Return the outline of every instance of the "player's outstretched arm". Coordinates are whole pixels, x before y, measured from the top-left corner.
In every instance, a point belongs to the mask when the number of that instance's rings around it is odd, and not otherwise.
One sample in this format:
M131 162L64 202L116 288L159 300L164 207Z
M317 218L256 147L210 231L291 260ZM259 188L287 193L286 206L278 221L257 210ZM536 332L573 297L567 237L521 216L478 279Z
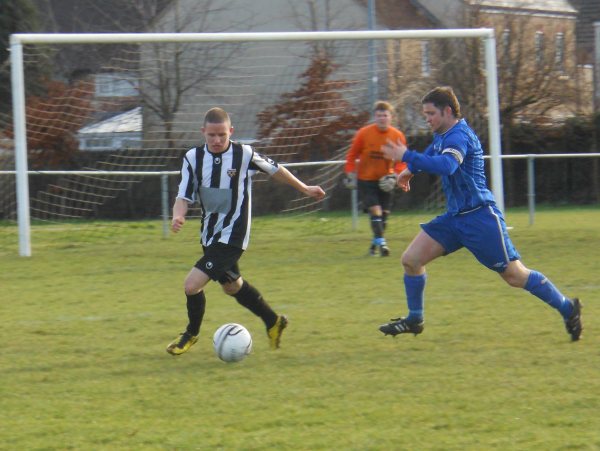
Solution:
M296 177L288 170L283 166L280 165L277 171L272 176L274 179L287 184L306 195L314 198L320 200L325 197L325 193L323 189L319 186L307 185L301 181Z

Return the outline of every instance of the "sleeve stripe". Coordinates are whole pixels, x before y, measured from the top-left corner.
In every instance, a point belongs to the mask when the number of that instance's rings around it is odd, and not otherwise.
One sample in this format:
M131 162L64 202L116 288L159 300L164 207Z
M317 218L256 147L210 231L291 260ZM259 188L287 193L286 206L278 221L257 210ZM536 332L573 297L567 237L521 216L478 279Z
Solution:
M194 194L194 185L193 181L194 179L193 168L187 157L184 157L186 161L187 165L187 170L184 175L182 169L182 180L185 176L186 187L185 192L185 196L181 196L187 199L192 199Z
M260 171L265 173L269 175L273 175L279 168L277 163L268 157L253 151L252 160L252 164Z
M462 164L464 158L462 154L459 150L451 148L446 148L441 152L442 154L447 153L451 154L458 162L460 164Z

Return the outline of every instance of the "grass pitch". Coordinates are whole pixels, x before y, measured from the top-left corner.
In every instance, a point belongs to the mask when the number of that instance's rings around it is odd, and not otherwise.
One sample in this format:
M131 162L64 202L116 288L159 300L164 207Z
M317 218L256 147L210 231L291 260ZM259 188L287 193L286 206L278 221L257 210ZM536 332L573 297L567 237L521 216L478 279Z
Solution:
M348 215L323 214L301 217L255 218L250 248L240 262L243 276L257 287L272 306L291 320L279 351L270 351L262 323L212 283L207 290L207 310L199 342L186 354L173 358L164 348L186 325L183 279L198 256L197 223L189 220L183 233L163 239L159 222L101 224L107 232L85 235L78 227L34 226L32 258L18 258L15 226L0 226L0 307L2 351L0 355L0 449L19 450L384 450L521 450L600 449L600 322L596 314L600 291L600 212L599 208L538 210L535 225L530 227L526 210L508 211L512 238L527 266L541 271L566 293L583 298L584 338L572 344L557 313L526 292L508 287L497 275L480 266L465 250L429 264L426 294L426 329L421 336L382 337L377 325L406 311L399 256L430 213L395 213L386 234L393 254L387 259L366 257L370 234L366 217L360 217L359 231L352 231ZM254 336L254 352L243 362L225 365L213 353L211 339L215 328L228 321L244 324Z

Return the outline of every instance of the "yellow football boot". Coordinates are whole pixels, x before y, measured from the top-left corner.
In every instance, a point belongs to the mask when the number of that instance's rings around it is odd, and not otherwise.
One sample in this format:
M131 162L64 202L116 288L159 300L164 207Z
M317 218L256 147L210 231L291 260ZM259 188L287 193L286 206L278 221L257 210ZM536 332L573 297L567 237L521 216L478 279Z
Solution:
M184 353L188 351L191 346L197 342L198 336L194 336L186 331L178 336L173 342L169 344L166 350L169 353L173 355L179 355Z
M280 315L282 316L278 316L276 323L269 329L267 330L267 334L269 338L271 349L277 349L280 347L280 343L281 337L283 330L287 327L288 321L287 317L284 315Z

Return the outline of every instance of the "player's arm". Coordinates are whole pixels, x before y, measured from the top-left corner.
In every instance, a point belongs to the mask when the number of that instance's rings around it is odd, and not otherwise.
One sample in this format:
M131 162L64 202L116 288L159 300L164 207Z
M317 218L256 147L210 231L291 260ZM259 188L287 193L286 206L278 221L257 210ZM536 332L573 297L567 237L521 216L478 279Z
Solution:
M362 133L363 135L362 129L356 133L346 156L346 162L344 166L345 177L343 181L344 186L349 189L357 189L357 160L360 160L360 156L363 145Z
M394 173L400 175L407 167L407 163L404 162L400 160L397 160L393 162L393 169ZM399 135L398 140L404 144L406 147L407 145L407 141L405 136L404 133L403 133L399 131ZM404 190L407 191L409 190Z
M325 193L320 186L309 186L305 184L296 177L288 170L284 167L278 164L270 158L253 151L252 161L250 167L253 169L266 173L276 180L291 186L302 193L320 200L325 197Z
M344 168L344 172L347 174L355 174L357 169L356 164L356 160L360 158L361 150L363 146L362 129L356 133L352 142L349 150L346 156L346 162Z
M398 175L397 184L402 190L406 192L410 191L410 181L414 175L413 174L410 170L411 169L406 168Z
M307 185L300 180L296 177L288 170L284 167L280 165L277 171L272 175L273 179L291 186L300 192L306 195L320 200L325 197L325 193L323 189L319 186L315 186Z
M452 148L447 148L442 151L441 155L430 155L431 146L423 154L416 151L409 150L405 144L400 141L388 141L382 148L385 157L394 160L400 160L408 164L412 173L422 171L439 175L452 175L463 161L463 155L459 150Z
M181 180L178 189L178 193L173 207L172 214L171 228L174 233L177 233L182 227L185 222L185 217L187 213L189 204L193 202L196 196L196 184L194 175L195 169L194 165L190 162L195 161L195 155L196 149L190 149L183 158L181 173Z
M462 157L459 152L454 149L446 149L439 155L432 156L409 150L404 154L403 159L411 167L417 170L439 175L451 175L456 171L462 162Z
M173 212L171 226L172 231L175 233L179 232L185 222L185 218L187 213L189 204L188 200L178 197L175 201L173 208Z

